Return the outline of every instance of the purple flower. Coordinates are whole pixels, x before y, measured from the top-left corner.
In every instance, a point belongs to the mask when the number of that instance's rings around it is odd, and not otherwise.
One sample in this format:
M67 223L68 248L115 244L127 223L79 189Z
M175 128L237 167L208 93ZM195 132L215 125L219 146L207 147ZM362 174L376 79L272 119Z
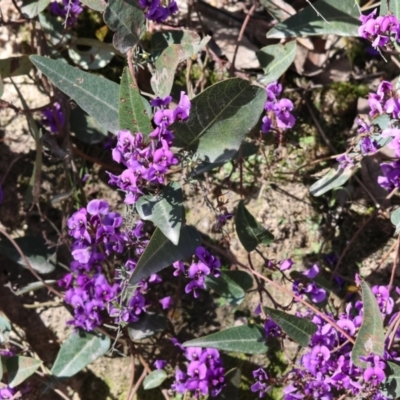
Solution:
M282 271L285 271L291 269L291 268L294 264L294 262L290 258L282 261L281 261L279 269Z
M311 268L306 271L303 272L303 275L311 279L315 278L319 273L319 268L317 264L314 264Z
M182 121L187 119L189 117L189 113L191 108L191 103L188 96L184 93L186 92L181 91L179 105L174 109L173 114L173 119Z
M349 166L354 166L354 161L345 153L336 158L336 161L338 161L340 165L341 168L344 169L348 167Z
M295 125L295 120L294 116L290 113L293 110L294 106L292 102L288 99L280 99L275 105L274 109L276 116L277 121L277 125L279 128L286 129L291 128Z
M94 199L89 202L87 206L87 212L92 215L103 215L107 214L109 210L109 206L107 202L103 200Z
M383 176L379 176L377 181L379 185L380 185L389 191L393 190L400 187L400 161L395 161L391 163L383 163L380 165L382 171L384 175Z
M41 120L42 124L50 129L50 132L54 134L59 133L59 128L63 127L65 123L65 118L63 112L62 114L61 105L56 102L51 106L42 110L42 118ZM56 3L51 3L54 4Z
M150 101L151 106L156 107L165 107L169 105L172 99L172 97L171 96L167 96L164 98L157 97L157 98ZM144 9L146 6L147 5L143 3L142 4L143 0L139 0L139 2Z
M365 137L361 139L361 143L360 144L361 150L364 155L367 155L375 153L378 149L378 144L375 140L371 140L369 137Z
M272 126L272 122L270 118L268 116L264 116L262 120L262 128L261 126L262 133L266 134L267 133L271 130Z
M363 376L365 381L369 382L372 384L376 386L378 385L386 379L386 376L382 368L376 367L368 367L364 372Z
M159 300L159 302L161 305L163 309L167 309L171 307L173 303L173 300L171 296L167 296Z
M154 367L158 370L160 370L164 368L167 364L168 363L164 360L156 360L153 365L154 365Z

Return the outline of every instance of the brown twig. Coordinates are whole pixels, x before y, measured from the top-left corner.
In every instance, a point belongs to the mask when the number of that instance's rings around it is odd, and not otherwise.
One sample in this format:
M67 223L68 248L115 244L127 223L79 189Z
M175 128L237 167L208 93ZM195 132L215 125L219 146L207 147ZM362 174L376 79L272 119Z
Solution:
M218 247L207 241L203 240L203 243L214 250L230 260L232 263L237 265L245 269L254 275L264 280L282 292L283 292L312 311L321 318L333 327L345 337L350 343L354 344L355 340L346 332L334 321L314 306L284 287L280 285L274 281L266 277L260 273L256 271L251 270L251 268L238 261L236 258L226 253Z
M0 228L0 233L4 235L13 245L20 255L27 267L36 279L37 279L51 292L57 296L63 299L63 295L55 289L46 283L40 276L32 267L29 261L15 240L1 227Z
M233 76L235 68L235 63L239 46L243 38L244 33L252 15L254 12L257 5L257 2L255 1L251 8L246 16L245 20L244 20L238 36L234 53L232 60L232 62L229 69L229 73L232 77Z
M377 215L377 211L374 211L361 225L359 228L354 234L351 239L347 244L345 248L342 252L336 264L334 269L331 274L330 282L332 282L339 268L342 261L354 242L363 230L368 223Z
M140 386L146 377L148 373L145 368L144 368L142 373L132 390L129 392L130 394L128 398L128 400L133 400L135 395L139 389L140 387Z
M392 288L395 276L396 269L398 262L399 253L400 245L400 235L399 235L396 242L397 246L396 247L393 265L392 268L390 280L388 286L388 291L390 295L391 288Z

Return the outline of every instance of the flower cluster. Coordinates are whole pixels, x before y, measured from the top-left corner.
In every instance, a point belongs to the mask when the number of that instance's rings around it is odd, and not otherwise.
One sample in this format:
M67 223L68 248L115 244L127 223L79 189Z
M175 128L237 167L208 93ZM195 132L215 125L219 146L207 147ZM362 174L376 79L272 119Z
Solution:
M147 288L147 283L142 282L126 305L122 306L121 295L124 288L124 283L120 272L107 269L109 279L106 278L105 269L102 264L106 262L106 258L122 253L126 248L133 248L136 255L140 254L148 243L143 234L142 229L143 223L139 222L133 230L127 231L123 229L123 218L119 213L109 211L109 206L106 201L97 199L89 202L86 208L82 208L73 214L67 221L69 233L75 240L72 246L72 255L75 260L70 263L71 272L59 281L59 285L65 288L65 301L74 308L74 319L69 324L90 331L100 325L108 314L116 323L137 321L139 315L146 311L145 299L143 295ZM133 270L136 264L135 260L129 259L125 265L124 270L128 272ZM149 282L159 281L158 276L151 276Z
M74 24L83 10L80 3L80 0L62 0L62 2L60 3L56 1L52 2L49 7L50 12L57 16L59 16L65 19L68 26L70 26Z
M206 290L205 277L209 275L213 275L217 278L220 274L220 268L221 264L219 259L203 247L199 246L195 252L195 260L190 266L186 266L182 261L178 261L173 264L175 270L173 274L174 276L178 276L182 274L188 277L190 281L185 288L185 293L192 293L195 298L199 298L199 290Z
M161 4L161 0L139 0L139 4L145 11L146 19L154 21L158 23L162 23L168 19L168 17L178 12L178 6L175 0L169 1L168 5L164 6Z
M359 36L372 42L372 47L376 49L377 48L391 49L393 41L398 42L400 37L400 25L398 19L393 15L380 16L376 17L377 9L367 15L361 15L360 17L361 25L358 30Z
M266 383L267 379L268 381L268 376L264 369L260 368L254 371L253 372L253 378L257 380L251 387L251 391L254 393L258 393L259 397L259 398L263 398L265 394L269 389L269 388Z
M171 131L168 129L171 124L178 120L184 120L188 118L191 105L189 98L181 91L180 102L176 108L172 110L166 108L171 101L170 95L164 99L157 98L151 102L152 106L157 108L153 120L157 127L149 136L149 142L145 139L142 133L138 132L133 134L128 131L119 131L117 137L117 144L112 153L113 160L124 165L128 168L118 176L108 173L110 178L109 183L120 188L126 193L125 204L134 204L143 193L143 189L151 185L162 184L165 182L165 175L171 165L176 165L179 159L174 155L170 149L174 137Z
M272 82L266 86L267 98L265 108L267 115L262 118L262 132L267 133L274 128L285 130L293 127L295 123L295 117L291 113L294 107L292 101L286 98L278 99L282 92L282 85L277 82Z
M365 398L376 400L383 400L388 399L380 392L380 385L386 378L385 371L386 361L395 359L397 353L386 349L383 357L372 354L367 357L361 357L361 361L365 363L365 368L354 366L351 357L352 345L342 333L336 331L331 325L318 316L308 316L318 329L311 339L309 346L300 361L301 365L295 367L285 376L284 400L296 400L310 397L328 400L333 399L345 394L355 398L361 395ZM354 338L363 321L363 305L360 300L352 304L348 304L344 313L340 314L336 317L328 313L329 318L333 321L345 332L350 336ZM383 318L392 314L394 303L386 286L372 286L372 291L376 298ZM252 392L258 392L260 397L264 396L267 386L265 382L268 378L259 370L253 375L257 381L252 387ZM283 335L280 329L275 327L273 321L268 321L268 333L273 336ZM397 315L391 317L392 321Z
M175 382L171 385L172 389L178 393L183 393L190 392L197 398L201 395L209 395L215 398L225 386L225 370L219 353L216 349L208 348L188 347L185 352L185 356L188 362L185 372L178 368L175 374Z
M315 264L308 270L302 273L305 279L297 279L293 282L293 286L292 290L297 296L302 297L305 293L314 303L319 303L325 300L326 296L326 290L322 288L318 287L314 281L312 281L319 273L319 268L317 264Z
M52 134L58 134L60 129L65 123L65 118L63 113L61 109L61 105L56 101L53 105L42 110L42 117L41 122L44 126L48 128Z
M400 188L400 162L398 159L397 161L384 163L380 164L383 175L378 177L378 184L389 191L392 191L397 188Z

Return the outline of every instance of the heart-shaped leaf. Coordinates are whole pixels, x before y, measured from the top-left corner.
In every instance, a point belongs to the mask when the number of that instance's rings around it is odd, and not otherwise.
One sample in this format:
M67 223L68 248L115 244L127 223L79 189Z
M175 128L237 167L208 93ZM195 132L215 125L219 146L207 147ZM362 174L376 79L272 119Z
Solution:
M295 14L277 25L267 33L267 37L272 38L282 38L302 36L311 36L327 34L332 34L340 36L358 36L358 27L360 26L358 6L356 7L354 1L344 0L320 0L310 5Z
M114 47L122 53L126 53L131 48L137 44L145 31L145 16L142 9L137 0L113 0L108 2L108 5L104 13L104 21L114 33L113 40Z
M39 367L42 363L41 361L30 357L20 356L15 356L11 357L6 357L6 364L8 376L8 385L13 388L17 386L23 382L35 372Z
M58 88L77 102L80 107L110 131L115 133L119 130L118 115L119 93L119 85L111 81L96 75L82 71L77 68L69 66L66 62L59 60L53 60L42 56L32 55L30 59Z
M359 358L361 356L367 357L372 353L383 357L384 352L385 338L382 316L377 301L372 291L365 281L361 280L362 297L363 307L363 320L351 353L352 361L357 367L367 368L369 364Z
M265 311L269 316L286 334L300 345L304 347L308 346L312 335L317 331L318 327L313 323L307 319L298 317L294 315L286 313L282 311L266 307L263 307Z
M269 245L274 240L274 236L260 224L256 220L246 208L243 201L240 201L238 205L235 220L236 231L239 239L241 243L248 253L252 251L260 244Z
M322 195L332 189L342 186L356 171L357 167L349 165L343 169L338 163L335 168L330 168L329 172L322 178L313 184L309 189L312 195L317 197Z
M143 382L143 387L146 391L147 390L159 387L164 381L167 377L167 373L163 370L162 369L160 370L156 370L152 371L148 376L147 375Z
M26 257L33 269L42 274L51 273L55 268L55 263L56 253L54 249L55 248L49 249L42 237L38 236L26 236L14 239ZM25 268L28 268L24 260L20 255L11 242L7 240L2 240L0 243L0 252L7 256L10 259Z
M193 255L197 247L201 245L201 238L197 230L190 226L184 226L181 231L178 245L174 245L170 240L168 240L158 227L151 238L149 243L139 260L130 279L130 284L134 285L147 278L152 274L156 273L171 265L176 261L185 259Z
M237 78L233 78L218 83L206 89L192 100L192 106L189 119L184 122L177 122L171 126L175 135L174 146L187 148L196 152L208 162L221 162L231 159L237 152L244 138L258 122L263 111L266 99L266 91L259 87L253 86L247 81Z
M124 68L121 80L120 88L119 119L119 126L121 130L129 130L132 132L140 132L146 136L151 133L153 130L146 106L145 104L148 101L141 96L138 89L135 85L128 69Z
M185 347L209 347L227 351L238 352L252 354L261 354L266 353L268 349L265 342L265 337L263 329L256 325L241 325L243 326L233 327L202 337L188 341L182 344Z
M182 207L183 197L182 190L178 182L171 182L159 195L153 196L143 196L136 202L136 208L142 220L151 220L174 245L178 245L181 227L183 220L183 211Z
M257 53L257 57L264 71L264 75L259 80L262 84L266 85L278 79L290 66L294 60L296 55L296 41L292 41L284 45L281 44L271 45L264 47Z
M74 375L80 371L100 356L104 355L110 349L110 338L107 336L95 333L83 332L82 331L78 332L74 331L62 345L56 359L51 371L53 375L63 379Z

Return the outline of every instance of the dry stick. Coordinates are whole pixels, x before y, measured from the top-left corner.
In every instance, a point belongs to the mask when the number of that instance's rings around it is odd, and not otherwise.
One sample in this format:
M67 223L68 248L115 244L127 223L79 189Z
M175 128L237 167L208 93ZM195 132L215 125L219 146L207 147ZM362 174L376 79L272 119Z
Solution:
M4 235L13 245L20 255L23 260L30 271L34 276L37 279L51 292L58 296L58 297L63 298L62 294L52 287L45 282L32 267L30 263L15 240L1 227L0 228L0 233Z
M397 247L396 247L394 260L392 269L391 274L390 280L388 286L388 293L390 294L391 289L394 281L395 273L398 261L399 252L400 246L400 235L399 235L396 242L397 243Z
M378 270L381 266L386 260L391 253L394 248L396 245L397 241L395 241L390 248L386 253L379 264L378 265L373 271L374 271Z
M362 231L369 222L377 215L377 211L374 211L363 223L355 233L351 239L347 244L345 248L342 252L336 264L334 269L331 274L330 282L332 282L336 274L343 259L349 250L351 246Z
M344 336L350 343L354 344L355 340L350 336L345 331L326 315L320 311L314 306L309 303L282 286L258 272L252 270L247 266L240 262L234 257L226 253L221 249L205 240L203 240L203 243L214 250L230 260L233 263L245 269L250 272L255 276L257 276L275 287L279 290L285 293L291 297L298 302L302 304L328 323Z
M251 8L246 16L246 17L243 23L240 31L238 37L234 53L231 64L229 70L230 75L232 76L235 69L235 63L239 46L243 38L244 33L252 15L254 13L257 3L258 2L254 2L253 6Z
M326 135L315 114L307 98L306 97L305 102L306 106L319 133L331 151L336 154L338 152L337 151L330 141L329 139ZM354 177L357 182L369 196L373 202L376 208L380 208L379 204L373 195L366 187L360 179L356 176Z
M131 394L128 399L129 400L133 400L135 395L139 389L140 387L140 386L146 377L147 376L147 372L145 368L144 368L142 373L132 390L131 393Z

